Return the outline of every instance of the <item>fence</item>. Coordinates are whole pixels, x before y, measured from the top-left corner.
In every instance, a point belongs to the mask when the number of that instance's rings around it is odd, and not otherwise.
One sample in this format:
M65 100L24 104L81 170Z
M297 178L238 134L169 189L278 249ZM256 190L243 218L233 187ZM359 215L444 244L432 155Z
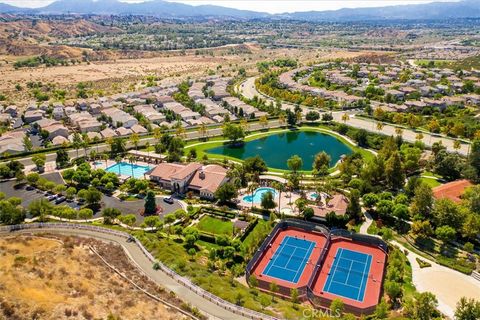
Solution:
M186 278L182 277L162 263L157 261L145 247L141 244L139 240L133 237L137 246L152 263L158 263L159 269L178 283L205 299L224 309L241 316L256 320L266 319L267 320L278 320L278 319L234 304L222 299L199 287ZM63 223L35 223L31 224L4 226L0 227L0 233L20 231L20 230L37 229L71 229L84 230L115 235L127 239L133 236L125 232L99 227L86 225Z

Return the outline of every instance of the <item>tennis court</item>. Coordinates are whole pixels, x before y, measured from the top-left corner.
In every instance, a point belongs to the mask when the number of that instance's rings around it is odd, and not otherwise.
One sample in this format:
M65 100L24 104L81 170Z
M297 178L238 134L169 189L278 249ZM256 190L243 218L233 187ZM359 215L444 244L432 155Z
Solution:
M372 259L371 255L358 252L343 248L338 248L334 260L334 262L329 272L323 291L343 297L355 300L360 302L364 300L365 291L367 282L369 276Z
M293 283L297 283L301 276L315 246L315 242L291 236L286 236L282 241L263 272L264 275L268 276Z

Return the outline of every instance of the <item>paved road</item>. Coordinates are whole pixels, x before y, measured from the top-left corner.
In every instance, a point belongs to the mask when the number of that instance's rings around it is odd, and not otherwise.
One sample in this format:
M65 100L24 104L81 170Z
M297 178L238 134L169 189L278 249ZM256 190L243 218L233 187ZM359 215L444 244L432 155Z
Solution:
M238 315L228 311L220 307L200 296L183 286L179 284L162 271L153 269L150 261L143 253L138 246L133 243L126 242L125 238L111 234L96 232L88 230L74 229L39 229L35 230L23 230L15 233L47 233L55 233L59 234L89 237L104 241L108 241L122 246L133 263L147 276L159 285L175 293L179 298L197 308L207 314L210 319L215 319L234 320L238 319L242 320L247 318Z
M265 128L258 122L249 123L248 131L253 131L260 130L268 128L277 128L281 126L278 120L271 120ZM105 143L89 147L85 153L88 155L92 149L98 152L110 152L110 146ZM191 131L185 133L184 140L193 140L201 138L205 138L197 131ZM212 128L207 130L206 138L207 137L223 136L222 128ZM85 152L83 149L79 149L77 154L77 150L68 150L69 158L77 158L77 156L84 156ZM144 146L148 141L152 146L158 142L154 138L150 137L141 139L139 143L139 147ZM30 166L34 165L31 160L31 155L17 160L26 166ZM56 152L46 154L46 162L54 162L56 158ZM132 149L135 147L128 141L126 145L128 149Z
M385 124L381 131L376 128L377 122L371 120L360 118L355 116L356 111L337 111L332 114L335 122L344 122L342 119L343 114L346 113L349 115L349 119L345 123L350 126L367 130L368 131L388 135L396 136L396 126ZM459 150L455 150L453 146L454 144L454 140L446 137L432 135L426 132L422 132L424 137L422 141L426 146L431 146L436 142L441 142L450 152L459 152L460 154L467 155L469 151L469 144L462 143ZM256 96L262 97L268 101L273 102L275 100L262 94L255 88L255 81L256 77L250 77L237 87L238 92L250 99ZM411 142L415 142L418 132L405 128L403 131L402 136L405 141ZM294 106L288 103L282 102L282 109L292 108ZM304 113L309 109L303 106L303 111Z

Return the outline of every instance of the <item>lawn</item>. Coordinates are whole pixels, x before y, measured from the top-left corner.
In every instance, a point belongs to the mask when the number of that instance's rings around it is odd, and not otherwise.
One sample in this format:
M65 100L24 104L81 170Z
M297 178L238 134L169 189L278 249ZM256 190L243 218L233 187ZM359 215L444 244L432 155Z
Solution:
M436 187L442 184L436 179L430 178L422 177L418 179L432 188Z
M187 155L189 150L193 148L196 150L198 159L202 159L204 155L207 155L209 159L217 159L221 160L226 159L238 162L242 162L242 159L235 158L222 155L210 154L208 150L222 145L227 141L223 138L217 137L204 142L197 142L190 144L186 144L185 150ZM365 159L372 159L373 155L370 151L354 145L348 141L345 137L333 131L330 127L319 125L312 126L304 125L304 126L296 128L297 131L315 131L331 135L339 140L355 152L360 152ZM279 128L268 131L262 131L252 132L243 140L246 142L262 138L271 135L292 130L290 129L282 129ZM289 171L273 168L268 168L269 172L276 173L284 173ZM331 167L328 172L334 172L337 167ZM312 171L300 171L304 174L312 174Z
M202 217L197 225L197 227L199 230L214 234L221 234L232 235L233 231L233 223L230 221L226 221L206 215L206 216Z

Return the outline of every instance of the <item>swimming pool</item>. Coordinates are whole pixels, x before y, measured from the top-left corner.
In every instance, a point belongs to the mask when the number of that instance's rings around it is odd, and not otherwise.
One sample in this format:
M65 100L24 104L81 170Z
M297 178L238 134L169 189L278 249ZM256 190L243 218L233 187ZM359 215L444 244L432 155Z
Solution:
M122 162L120 162L108 167L106 170L108 172L112 172L120 175L132 177L137 178L143 178L145 173L151 169L150 167Z
M243 201L250 203L261 203L262 195L265 193L270 192L273 194L274 198L277 197L277 193L275 189L266 187L261 187L263 188L258 188L254 191L253 196L253 198L251 194L243 197Z

